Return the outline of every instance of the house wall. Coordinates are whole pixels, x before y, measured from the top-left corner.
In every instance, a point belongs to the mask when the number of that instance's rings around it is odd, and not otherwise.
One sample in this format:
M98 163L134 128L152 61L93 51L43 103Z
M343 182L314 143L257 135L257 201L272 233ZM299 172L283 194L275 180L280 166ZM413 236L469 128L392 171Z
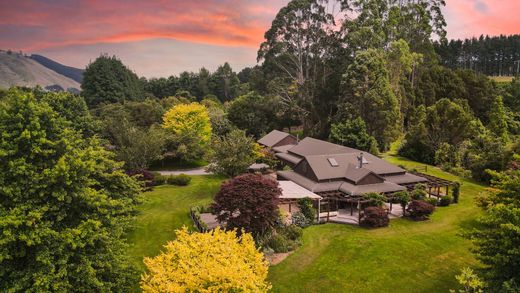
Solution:
M381 183L385 181L374 174L369 174L363 178L357 183L359 185L370 184Z
M318 181L317 177L314 173L306 160L302 160L301 162L296 165L293 169L296 173L300 174L312 180L317 181Z
M274 147L286 145L291 144L295 144L297 143L297 139L294 137L290 135L281 140L272 147Z

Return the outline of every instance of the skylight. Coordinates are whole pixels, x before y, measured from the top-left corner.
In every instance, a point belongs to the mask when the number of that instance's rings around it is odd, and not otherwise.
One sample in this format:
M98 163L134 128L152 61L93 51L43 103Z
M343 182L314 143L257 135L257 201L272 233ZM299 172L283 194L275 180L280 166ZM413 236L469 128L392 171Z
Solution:
M328 160L330 164L332 167L336 167L339 166L338 162L334 159L336 158L328 158Z

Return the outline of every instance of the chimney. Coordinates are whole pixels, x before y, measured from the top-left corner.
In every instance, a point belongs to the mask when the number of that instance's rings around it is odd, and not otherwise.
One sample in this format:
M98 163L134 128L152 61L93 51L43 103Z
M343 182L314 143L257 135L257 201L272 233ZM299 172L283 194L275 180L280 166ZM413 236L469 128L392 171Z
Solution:
M363 167L363 153L362 151L359 155L358 157L357 155L358 163L358 169L359 169Z

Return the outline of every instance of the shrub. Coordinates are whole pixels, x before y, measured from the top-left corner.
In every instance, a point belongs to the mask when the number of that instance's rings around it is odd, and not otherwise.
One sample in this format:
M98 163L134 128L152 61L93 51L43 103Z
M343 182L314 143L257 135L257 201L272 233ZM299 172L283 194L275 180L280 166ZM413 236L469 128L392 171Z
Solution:
M460 186L461 186L460 182L455 182L453 187L452 194L453 199L453 203L458 203L460 194Z
M426 186L423 184L417 184L416 186L415 184L414 190L410 193L412 199L415 200L422 200L426 197L427 193L426 190Z
M143 182L144 186L145 187L149 188L155 186L154 175L151 171L144 170L140 169L142 170L130 170L126 171L127 176L135 177L138 181Z
M292 214L292 218L291 219L293 224L303 228L309 226L311 223L305 216L302 212L297 212Z
M387 212L384 208L378 207L369 207L364 210L360 223L360 225L370 227L384 227L388 226L389 222L389 220Z
M406 207L406 206L411 199L410 194L406 191L399 191L401 192L396 192L394 195L395 200L400 204L403 210L403 215L404 215Z
M279 234L274 234L269 240L267 243L267 247L268 246L275 251L273 252L281 253L288 252L289 250L289 245L288 241L283 235Z
M284 227L281 231L288 239L292 240L296 240L300 239L303 234L303 229L300 227L293 224L294 225L289 225Z
M382 195L378 193L374 192L370 192L363 195L363 197L364 199L369 200L369 206L374 207L379 207L383 206L386 198Z
M429 198L425 198L422 200L434 206L436 206L438 204L439 200L437 198L433 197Z
M446 195L446 196L441 197L438 204L440 206L448 206L450 205L452 201L452 197L450 195Z
M154 176L154 181L156 186L164 185L168 183L167 182L168 176L162 175L158 172L152 172L152 173Z
M298 200L298 204L301 212L307 219L309 223L313 223L316 218L317 213L313 206L312 200L308 198L303 198Z
M407 211L408 217L409 217L415 220L424 220L428 219L435 209L435 206L431 204L424 201L418 200L413 200L408 206Z
M214 216L216 215L220 223L225 222L228 229L239 228L252 233L256 236L263 234L271 230L276 225L279 218L278 199L281 194L281 190L275 180L260 175L252 174L243 174L223 183L219 191L215 197L212 207Z
M178 175L172 175L167 178L167 183L170 184L180 186L184 186L188 185L191 181L191 177L185 174L180 174Z

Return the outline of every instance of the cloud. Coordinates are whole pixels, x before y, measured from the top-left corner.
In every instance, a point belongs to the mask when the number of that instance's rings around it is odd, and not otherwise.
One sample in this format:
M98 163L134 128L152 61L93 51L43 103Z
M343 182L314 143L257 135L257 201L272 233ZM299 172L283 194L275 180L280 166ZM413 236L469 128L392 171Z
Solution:
M447 29L449 38L461 38L476 37L483 35L516 34L520 33L520 18L518 14L520 10L520 0L448 0L445 8L443 9L448 25Z
M196 43L257 48L263 39L263 35L277 11L287 1L271 0L262 2L233 0L186 1L176 0L169 1L159 0L138 1L134 0L122 1L110 0L102 1L98 0L87 1L53 0L41 1L30 0L26 1L0 1L0 17L0 47L28 51L82 44L115 43L163 38L187 41Z

